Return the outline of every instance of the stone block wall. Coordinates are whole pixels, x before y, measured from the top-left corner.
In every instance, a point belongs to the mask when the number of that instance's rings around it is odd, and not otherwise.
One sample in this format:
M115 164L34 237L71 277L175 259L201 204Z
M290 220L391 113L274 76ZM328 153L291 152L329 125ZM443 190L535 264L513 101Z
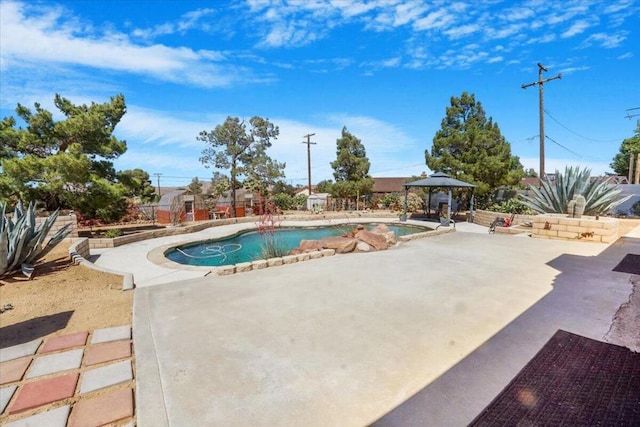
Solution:
M589 216L584 216L580 218L571 218L566 216L566 214L544 214L534 217L532 231L532 237L547 239L574 240L594 242L611 243L615 241L618 237L618 220L614 218L604 217L597 218Z
M78 233L77 220L75 215L70 215L68 214L64 215L60 214L56 219L48 235L49 238L53 236L57 231L67 224L71 224L70 228L71 231L67 238L78 238ZM36 217L36 224L38 225L47 219L47 217Z
M90 255L90 247L88 238L80 238L76 239L75 238L69 250L70 255L72 258L76 255L78 255L85 259L88 259Z
M496 217L510 218L512 214L482 210L474 210L474 223L482 226L489 227ZM526 215L516 214L513 222L512 226L518 225L527 222L533 222L533 219L538 215Z

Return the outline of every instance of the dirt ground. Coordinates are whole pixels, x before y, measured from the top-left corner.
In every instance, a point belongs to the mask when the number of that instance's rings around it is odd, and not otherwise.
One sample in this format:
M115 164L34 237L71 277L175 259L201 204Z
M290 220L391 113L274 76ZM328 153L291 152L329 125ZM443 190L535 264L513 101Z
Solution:
M54 333L78 332L114 326L131 325L132 318L133 291L122 291L122 277L104 273L71 263L68 254L69 243L63 242L38 263L31 280L19 273L9 278L0 279L0 308L10 303L14 308L0 313L0 348L19 344Z

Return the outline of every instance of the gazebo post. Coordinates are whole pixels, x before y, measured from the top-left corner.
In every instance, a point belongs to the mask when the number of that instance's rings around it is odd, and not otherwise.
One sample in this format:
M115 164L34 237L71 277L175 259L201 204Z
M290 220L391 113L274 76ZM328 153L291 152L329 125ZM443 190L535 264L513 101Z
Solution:
M408 205L408 188L409 187L405 186L404 199L404 214L401 218L402 221L406 221L407 217Z
M471 222L473 223L474 202L474 189L473 187L471 191L470 208L470 215L469 222Z
M452 191L450 186L448 189L448 200L447 219L447 225L450 225L451 219L451 211L452 195Z
M429 187L428 203L427 210L428 218L430 214L431 199L432 193L432 189L433 188Z

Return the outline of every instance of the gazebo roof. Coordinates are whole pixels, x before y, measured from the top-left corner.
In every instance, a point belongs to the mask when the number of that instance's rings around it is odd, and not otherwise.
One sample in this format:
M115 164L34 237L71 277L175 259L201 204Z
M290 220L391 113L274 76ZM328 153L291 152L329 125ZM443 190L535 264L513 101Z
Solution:
M410 182L403 184L405 188L414 187L449 187L447 188L456 187L476 187L475 185L453 178L446 174L442 172L436 172L428 177L417 181Z

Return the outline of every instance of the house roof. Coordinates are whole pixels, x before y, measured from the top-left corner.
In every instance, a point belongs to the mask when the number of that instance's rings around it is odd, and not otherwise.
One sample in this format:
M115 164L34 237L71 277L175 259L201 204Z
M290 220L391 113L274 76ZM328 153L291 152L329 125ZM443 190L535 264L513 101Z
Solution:
M453 178L446 174L442 172L436 172L428 177L420 180L406 183L404 184L404 188L413 187L476 187L475 185Z
M402 192L404 187L404 183L413 178L409 177L381 177L379 178L373 178L374 182L373 191L375 193L381 193Z

